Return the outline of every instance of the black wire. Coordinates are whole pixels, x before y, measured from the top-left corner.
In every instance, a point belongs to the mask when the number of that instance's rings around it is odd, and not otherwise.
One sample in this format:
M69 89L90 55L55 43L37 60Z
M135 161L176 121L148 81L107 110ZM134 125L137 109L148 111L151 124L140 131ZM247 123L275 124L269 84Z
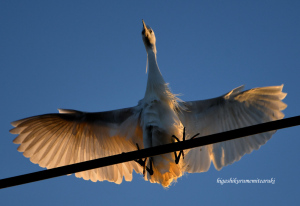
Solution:
M216 143L252 135L256 134L295 126L300 125L300 116L293 117L265 123L251 126L221 133L204 136L200 138L163 145L140 150L130 152L97 159L60 167L36 172L13 177L2 179L0 181L0 189L24 184L47 179L83 171L98 168L130 161L152 156L173 152Z

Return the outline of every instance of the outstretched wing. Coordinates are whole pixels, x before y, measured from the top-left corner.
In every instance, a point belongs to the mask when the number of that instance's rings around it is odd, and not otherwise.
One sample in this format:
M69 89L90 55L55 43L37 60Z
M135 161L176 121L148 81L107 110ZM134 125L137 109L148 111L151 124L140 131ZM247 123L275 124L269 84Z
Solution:
M217 98L200 101L185 102L184 105L188 109L180 114L180 118L183 124L186 128L187 134L192 135L198 133L202 136L213 134L262 123L275 120L282 119L285 115L280 111L285 109L287 105L281 101L287 94L282 92L283 85L280 86L276 86L256 88L242 92L243 86L239 87L224 95ZM267 142L275 131L264 133L214 144L201 147L190 150L185 159L186 172L204 172L208 170L212 161L216 169L218 170L227 165L239 160L244 155L251 152Z
M140 112L136 107L104 112L92 113L88 113L72 110L59 110L60 114L48 114L31 117L13 122L11 123L15 128L9 131L14 134L19 134L13 142L20 145L18 151L23 152L24 156L29 158L32 162L40 165L41 167L52 168L90 160L131 151L136 149L136 142L143 147L142 134L142 130L139 124ZM127 181L132 181L132 171L141 172L140 166L135 161L110 166L76 173L76 177L81 177L86 180L99 181L105 180L121 184L123 177Z

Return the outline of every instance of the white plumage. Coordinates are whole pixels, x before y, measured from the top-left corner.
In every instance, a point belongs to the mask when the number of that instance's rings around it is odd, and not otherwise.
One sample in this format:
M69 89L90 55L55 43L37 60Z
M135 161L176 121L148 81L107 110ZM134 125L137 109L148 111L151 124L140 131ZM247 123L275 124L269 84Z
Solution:
M224 95L213 99L187 102L180 101L170 90L163 78L158 67L156 59L156 40L153 30L143 22L144 27L142 35L148 57L148 81L144 98L134 107L110 111L94 113L89 113L72 110L59 110L60 113L40 115L12 122L13 128L10 132L18 135L13 142L20 145L18 149L23 155L42 167L52 168L136 150L138 144L141 149L174 142L173 134L181 140L184 126L186 129L187 139L196 133L200 133L200 138L207 135L235 129L274 120L282 119L284 116L282 112L287 106L281 101L287 94L282 92L283 85L257 88L242 92L243 86L239 87ZM206 146L185 151L185 158L180 160L179 164L175 164L175 155L171 153L152 157L146 162L149 169L153 164L153 176L148 173L143 177L153 183L159 183L166 187L186 172L192 173L197 172L204 172L208 170L212 161L217 170L240 159L245 154L257 149L271 138L274 131ZM99 181L105 180L119 184L124 179L131 182L133 169L138 173L143 173L143 167L136 162L132 161L102 168L76 173L76 177L81 177L86 180Z

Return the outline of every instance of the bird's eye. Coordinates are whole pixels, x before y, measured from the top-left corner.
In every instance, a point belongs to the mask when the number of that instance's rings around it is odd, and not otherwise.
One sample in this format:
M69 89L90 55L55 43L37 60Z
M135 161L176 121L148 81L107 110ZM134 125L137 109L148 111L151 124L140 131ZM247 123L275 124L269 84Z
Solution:
M152 30L150 29L149 31L151 35L152 31Z

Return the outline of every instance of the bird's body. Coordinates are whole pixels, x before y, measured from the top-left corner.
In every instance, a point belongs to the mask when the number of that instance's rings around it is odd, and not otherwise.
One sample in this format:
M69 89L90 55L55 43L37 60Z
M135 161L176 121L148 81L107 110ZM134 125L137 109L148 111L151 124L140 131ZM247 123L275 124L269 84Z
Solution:
M177 134L175 135L181 136L183 127L176 111L179 109L176 96L172 94L167 84L164 80L158 67L156 59L156 49L150 49L146 47L148 58L148 78L146 90L144 98L140 102L142 109L141 114L142 118L141 125L143 129L143 138L144 148L152 147L170 143L172 142L172 135ZM175 163L175 159L172 153L152 157L154 170L154 174L152 175L147 174L147 178L154 182L158 182L165 186L168 186L172 180L182 175L181 166ZM148 164L152 164L150 160Z
M59 110L61 114L48 114L31 117L13 122L12 124L15 128L10 131L14 134L20 134L13 142L20 145L18 151L23 152L24 156L29 157L32 162L38 164L42 167L51 168L135 150L137 149L137 145L142 149L174 142L173 134L181 141L185 126L187 138L199 132L201 136L230 130L283 118L282 110L287 106L281 101L287 95L281 91L283 86L277 86L257 88L242 92L243 87L239 87L226 94L216 98L200 101L182 102L172 93L164 80L157 64L156 55L156 40L153 30L143 22L143 30L142 35L148 57L148 80L144 98L134 107L104 112L88 113L72 110ZM180 160L179 164L175 164L175 155L172 153L150 157L145 166L149 167L153 166L153 174L145 173L144 178L154 183L159 183L166 187L186 172L204 172L208 170L212 161L217 170L227 165L239 160L245 153L249 153L258 148L269 140L274 132L268 132L247 137L206 146L185 151L185 158ZM101 181L106 180L120 184L123 178L127 181L131 181L133 169L138 173L143 173L143 167L136 162L134 161L77 173L76 176L95 181Z

